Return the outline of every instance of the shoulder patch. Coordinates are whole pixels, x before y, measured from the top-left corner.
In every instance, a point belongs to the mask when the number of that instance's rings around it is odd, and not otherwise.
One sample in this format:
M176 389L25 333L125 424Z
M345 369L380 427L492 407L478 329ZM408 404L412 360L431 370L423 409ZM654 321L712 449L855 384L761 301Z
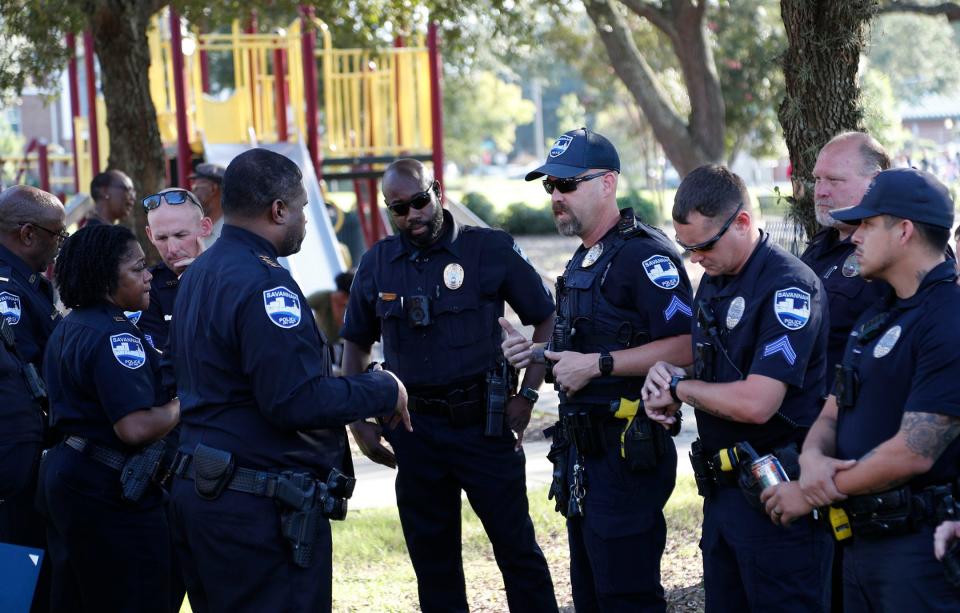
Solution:
M136 311L124 311L124 315L129 321L135 325L138 323L142 315L142 310Z
M673 294L670 302L666 309L663 311L665 321L669 322L678 312L688 317L692 317L692 308L674 294Z
M774 298L774 310L777 318L782 326L790 330L798 330L804 327L810 317L811 294L797 287L791 287L776 291Z
M146 362L146 354L143 346L139 338L132 334L128 333L120 333L122 334L111 335L109 340L111 345L111 349L114 356L121 365L129 369L138 369Z
M282 266L277 262L275 260L264 254L258 254L258 257L266 266L276 268L282 268Z
M301 307L299 297L296 293L283 286L279 286L272 289L263 291L263 300L265 311L271 322L279 327L287 329L295 327L301 322Z
M662 255L655 255L648 258L642 262L644 271L649 279L653 283L658 287L668 290L675 288L679 283L679 273L675 265L671 259Z
M20 321L21 315L21 301L18 295L5 291L0 293L0 315L6 318L8 324L15 325Z
M794 365L797 359L797 355L789 340L788 336L785 334L764 346L763 359L774 355L781 354L790 366Z
M532 265L532 263L529 259L525 253L516 241L514 241L512 247L513 251L515 252L528 263Z

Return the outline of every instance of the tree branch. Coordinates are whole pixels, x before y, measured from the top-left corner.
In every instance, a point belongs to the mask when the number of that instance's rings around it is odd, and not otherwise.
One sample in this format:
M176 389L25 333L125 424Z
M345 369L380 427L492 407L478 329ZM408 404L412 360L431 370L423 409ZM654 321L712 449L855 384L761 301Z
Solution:
M622 0L623 4L640 17L644 18L672 39L676 37L676 31L669 17L662 8L641 0Z
M880 4L877 10L877 14L902 13L914 13L935 16L941 15L946 16L947 20L951 22L960 21L960 3L954 2L943 2L933 5L926 5L910 2L902 2L898 0L890 0Z

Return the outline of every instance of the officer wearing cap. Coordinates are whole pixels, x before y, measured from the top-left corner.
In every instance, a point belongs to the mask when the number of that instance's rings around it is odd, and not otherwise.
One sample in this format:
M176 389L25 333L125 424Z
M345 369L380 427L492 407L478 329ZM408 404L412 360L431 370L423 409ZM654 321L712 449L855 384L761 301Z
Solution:
M512 332L503 343L505 354L518 366L550 360L554 384L560 392L560 421L554 428L550 456L555 465L551 496L557 497L557 510L567 517L573 598L577 611L665 611L664 593L660 581L660 560L665 546L666 528L662 510L675 485L676 449L668 433L647 419L639 405L643 374L658 360L667 359L685 364L690 363L690 285L676 249L659 230L636 219L631 209L617 210L616 195L620 163L616 148L601 134L582 128L561 135L551 149L545 164L525 176L528 181L544 177L543 183L552 200L555 224L562 235L579 237L582 241L557 283L557 319L549 350Z
M832 552L828 535L807 516L786 528L772 525L758 503L759 487L750 470L751 458L746 442L756 455L774 454L792 480L796 478L798 446L817 415L825 392L827 325L823 284L805 264L775 245L754 225L749 194L741 178L723 166L709 165L695 169L680 184L672 211L678 242L705 271L695 298L693 335L694 365L692 376L674 364L658 363L649 373L643 389L647 415L667 425L682 401L695 408L699 439L692 445L691 458L700 494L705 497L701 545L707 611L826 610L829 606L829 575Z
M844 552L844 610L850 612L889 610L960 611L960 592L949 586L933 552L934 527L952 512L960 457L960 368L955 350L960 342L960 294L954 264L943 255L954 219L954 204L946 187L930 174L913 169L893 169L880 172L858 206L832 212L837 221L858 225L852 237L862 277L886 281L893 291L863 314L851 331L834 389L803 445L800 483L781 484L764 493L767 509L785 523L815 507L838 506L846 512L843 524L853 531Z
M341 337L345 340L343 373L359 373L370 359L371 345L382 336L386 367L395 371L409 390L413 433L399 430L383 432L377 423L358 422L351 427L360 448L375 462L397 468L396 493L406 543L417 577L421 610L428 612L468 611L461 557L461 491L465 493L490 538L512 611L557 611L557 606L548 566L536 540L526 498L525 458L520 445L543 375L543 368L528 369L516 395L500 351L502 331L498 323L507 301L525 324L534 325L537 338L547 339L553 323L553 300L534 269L510 236L499 230L459 225L441 206L441 188L421 162L403 158L388 166L383 179L383 194L399 233L378 242L363 256L352 286ZM393 452L381 444L381 434L385 434Z
M150 269L152 276L149 307L141 313L130 314L134 321L144 332L147 340L157 349L162 351L166 347L170 323L179 284L179 278L187 268L204 250L204 240L210 235L212 223L205 213L197 197L189 191L177 188L170 188L142 199L147 216L146 234L159 253L162 261Z
M224 222L222 203L222 187L225 168L219 165L210 163L197 164L194 172L189 176L191 189L200 201L205 214L213 223L211 231L204 239L205 246L209 248L220 236Z
M344 425L362 418L393 415L409 427L405 387L387 371L332 378L329 345L315 322L298 284L276 259L297 253L305 235L307 197L299 168L288 158L264 149L251 149L234 158L224 174L224 228L220 239L183 273L171 323L168 355L174 364L182 411L179 458L174 467L175 480L171 489L171 515L176 553L183 570L191 605L198 611L330 611L332 604L331 536L329 518L343 519L352 489L352 470Z

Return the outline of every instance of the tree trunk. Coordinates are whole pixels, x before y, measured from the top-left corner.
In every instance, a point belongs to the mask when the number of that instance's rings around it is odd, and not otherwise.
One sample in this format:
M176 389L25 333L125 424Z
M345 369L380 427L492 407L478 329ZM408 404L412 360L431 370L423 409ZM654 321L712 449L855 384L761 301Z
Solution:
M792 216L812 235L818 228L814 215L812 171L820 148L833 136L843 131L863 129L863 112L857 76L859 62L865 39L865 30L876 11L878 0L781 0L781 14L789 45L782 62L786 86L786 95L779 108L778 114L790 155L794 198L791 208Z
M106 105L106 121L109 132L109 168L123 171L131 177L140 198L165 188L165 158L154 105L151 97L148 76L150 61L147 32L151 16L166 3L159 0L130 2L123 0L97 0L93 5L89 18L97 55L100 64L102 89ZM135 206L133 218L128 222L147 252L151 253L152 248L144 232L146 217L141 206Z
M680 62L691 103L692 112L689 122L677 114L670 104L650 66L636 45L625 19L620 15L612 0L585 0L584 5L606 50L614 70L642 110L666 156L682 177L701 164L720 161L723 155L725 122L723 101L711 51L705 40L702 7L687 2L672 15L666 15L662 10L638 1L629 2L630 8L649 20L669 37Z

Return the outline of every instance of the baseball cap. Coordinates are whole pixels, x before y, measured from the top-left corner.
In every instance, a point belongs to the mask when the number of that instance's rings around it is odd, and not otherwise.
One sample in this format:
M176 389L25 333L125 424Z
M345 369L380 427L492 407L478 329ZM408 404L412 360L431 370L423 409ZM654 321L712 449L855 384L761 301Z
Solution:
M210 180L217 183L222 183L225 170L225 168L217 164L207 163L201 163L196 166L193 173L189 177L189 179L202 178Z
M945 228L951 229L954 221L954 204L946 187L932 174L912 168L897 168L883 171L876 175L860 203L855 206L832 211L831 215L839 221L857 223L862 219L885 214L900 218Z
M592 168L620 171L620 160L616 149L604 136L584 128L569 131L557 138L550 150L545 164L527 174L524 180L531 181L547 175L559 178L570 178Z

